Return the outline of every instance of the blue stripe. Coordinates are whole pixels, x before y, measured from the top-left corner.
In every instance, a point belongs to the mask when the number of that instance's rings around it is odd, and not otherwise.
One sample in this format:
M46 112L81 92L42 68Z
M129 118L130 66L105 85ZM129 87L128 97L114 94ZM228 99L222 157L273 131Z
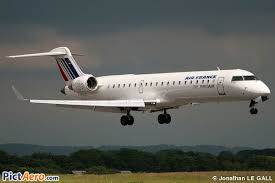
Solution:
M65 58L65 60L73 73L75 76L75 77L79 77L79 75L72 64L68 58Z
M68 65L63 58L62 61L69 72L73 79L75 79L76 78L73 73L70 69Z
M66 74L68 78L73 79L71 75L70 76L69 72L63 62L62 59L59 58L59 62L61 66Z

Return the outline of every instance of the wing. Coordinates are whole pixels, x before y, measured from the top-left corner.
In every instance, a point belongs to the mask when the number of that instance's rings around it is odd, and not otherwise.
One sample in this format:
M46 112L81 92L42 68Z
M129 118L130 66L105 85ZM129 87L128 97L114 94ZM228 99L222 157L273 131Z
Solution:
M19 91L13 86L12 85L12 89L16 96L19 100L28 101L31 103L42 104L47 104L60 106L69 107L145 107L145 102L142 100L39 100L29 99L25 99Z
M30 103L45 104L49 104L61 106L73 106L92 107L145 107L145 104L143 100L31 100L33 99L29 100Z

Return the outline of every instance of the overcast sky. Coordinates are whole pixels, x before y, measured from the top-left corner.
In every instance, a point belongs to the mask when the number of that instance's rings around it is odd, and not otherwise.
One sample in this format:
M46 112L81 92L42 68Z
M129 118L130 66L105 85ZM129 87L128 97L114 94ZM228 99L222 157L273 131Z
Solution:
M27 143L47 145L145 145L160 144L193 145L209 144L231 146L275 147L274 97L272 96L275 89L274 79L275 57L275 1L270 0L214 1L153 0L121 1L68 1L44 1L36 0L30 1L11 0L1 2L0 11L0 68L1 98L0 111L1 118L0 137L0 143ZM86 55L75 59L83 70L96 76L112 74L165 72L215 69L218 65L222 69L240 68L252 71L269 86L272 92L271 100L258 105L259 113L256 117L249 114L248 102L241 102L214 104L205 104L193 107L183 107L179 110L171 110L172 122L168 125L159 125L157 121L157 113L133 113L136 123L130 127L122 127L119 122L120 114L100 113L83 110L64 109L45 105L32 105L17 101L10 88L13 83L26 97L44 99L67 99L59 91L65 85L52 58L31 58L16 60L8 60L3 57L7 55L47 51L60 46L68 46L72 52Z

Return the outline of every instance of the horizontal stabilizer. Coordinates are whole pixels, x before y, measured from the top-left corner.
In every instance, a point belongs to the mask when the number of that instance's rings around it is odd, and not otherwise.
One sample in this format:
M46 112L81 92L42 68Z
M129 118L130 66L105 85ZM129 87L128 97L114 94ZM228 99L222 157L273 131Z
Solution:
M55 48L48 52L35 53L29 54L23 54L17 55L7 56L7 58L14 58L31 57L50 56L54 57L55 61L56 60L58 67L58 68L66 84L67 84L66 81L67 82L83 75L84 75L80 68L76 62L73 57L73 55L81 56L83 55L77 54L72 54L68 48L66 47L57 47L59 48Z
M17 58L26 57L30 57L45 56L55 56L66 55L66 52L59 52L61 51L57 52L53 52L52 51L48 52L38 53L31 54L15 55L11 56L7 56L7 58Z

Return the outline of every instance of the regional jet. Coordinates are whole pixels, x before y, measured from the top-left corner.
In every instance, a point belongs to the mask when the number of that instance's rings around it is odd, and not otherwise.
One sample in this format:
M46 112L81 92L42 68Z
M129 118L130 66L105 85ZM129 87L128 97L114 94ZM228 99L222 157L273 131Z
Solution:
M60 107L86 109L94 111L122 113L120 121L123 126L134 124L134 118L131 114L132 111L162 112L158 116L158 122L161 124L169 124L171 121L171 116L166 111L178 108L185 105L191 104L191 105L210 102L249 101L250 113L254 115L259 112L255 106L258 102L263 102L268 99L270 92L269 88L251 72L239 69L227 70L219 70L221 69L206 71L178 72L168 73L138 74L110 75L97 77L91 74L84 74L73 58L73 55L67 47L58 47L48 52L9 56L8 58L30 57L41 56L49 56L54 58L65 84L60 92L72 98L69 100L47 100L25 99L14 86L12 88L18 99L38 104L52 104Z

